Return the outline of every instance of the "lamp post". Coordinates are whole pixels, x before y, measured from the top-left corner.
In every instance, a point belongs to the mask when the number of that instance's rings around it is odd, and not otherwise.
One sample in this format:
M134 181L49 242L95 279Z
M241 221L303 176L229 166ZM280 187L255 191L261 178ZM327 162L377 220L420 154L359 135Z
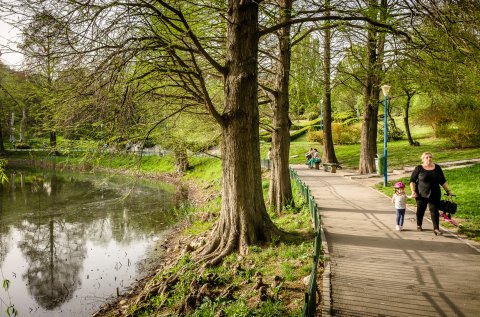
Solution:
M384 97L384 154L384 187L386 187L388 178L387 172L388 166L388 152L387 148L388 138L388 124L387 120L388 102L388 94L391 87L392 86L386 85L381 86L381 87Z

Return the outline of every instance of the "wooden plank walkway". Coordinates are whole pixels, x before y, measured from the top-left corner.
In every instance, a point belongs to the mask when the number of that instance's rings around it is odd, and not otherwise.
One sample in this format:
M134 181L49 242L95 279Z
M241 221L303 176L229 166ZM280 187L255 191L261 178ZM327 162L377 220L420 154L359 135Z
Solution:
M320 209L321 219L328 250L331 274L325 276L330 279L325 282L326 298L331 300L323 311L323 316L410 316L422 316L461 317L480 316L480 244L464 240L444 229L443 236L435 236L430 221L424 220L424 231L417 232L414 210L407 210L404 231L395 231L395 211L390 199L383 194L344 176L345 172L330 173L320 170L308 169L307 165L293 165L299 176L309 187Z

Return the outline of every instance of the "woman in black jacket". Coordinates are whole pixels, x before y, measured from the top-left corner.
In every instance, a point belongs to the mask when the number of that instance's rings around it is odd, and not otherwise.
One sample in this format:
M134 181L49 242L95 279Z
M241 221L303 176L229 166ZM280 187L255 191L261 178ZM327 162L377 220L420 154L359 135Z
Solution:
M439 203L441 199L441 191L440 186L442 186L448 195L452 195L442 170L440 166L432 162L432 153L426 152L421 155L422 164L417 166L412 173L410 180L410 187L412 191L412 197L416 199L417 205L416 218L417 216L417 230L421 231L423 219L427 206L428 206L431 216L435 235L439 235L443 233L439 230Z

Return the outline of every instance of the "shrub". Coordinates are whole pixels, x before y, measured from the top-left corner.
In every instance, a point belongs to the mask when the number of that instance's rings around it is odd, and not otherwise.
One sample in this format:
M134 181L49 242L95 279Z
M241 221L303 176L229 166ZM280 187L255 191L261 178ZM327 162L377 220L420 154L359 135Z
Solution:
M400 129L395 125L393 125L389 120L388 127L388 141L396 141L401 140L404 136L405 135L404 131ZM379 141L383 141L384 133L384 128L383 124L379 124L379 127L377 132L377 136Z
M446 137L456 146L461 147L465 147L480 146L480 111L473 109L465 109L457 118L456 127L450 127L445 133Z
M354 144L360 142L361 130L361 126L358 124L354 124L346 125L335 121L332 125L332 132L333 140L335 144ZM312 142L317 142L323 144L323 131L319 131L309 130L307 134L307 141Z
M332 116L333 121L334 121L346 124L350 124L358 122L359 120L356 115L354 111L350 110L346 111L333 113Z
M309 130L307 133L307 137L306 137L308 142L317 142L321 144L323 144L323 131L319 131Z
M310 126L306 126L308 127L305 127L290 134L290 140L294 140L307 132L314 129L314 127Z
M357 124L353 124L347 125L341 123L335 122L332 125L332 134L334 143L339 144L354 144L360 142L361 132L361 125Z
M310 112L306 114L306 118L309 120L314 120L318 118L319 118L319 113L317 112Z
M25 143L18 143L16 146L17 149L31 149L31 146Z

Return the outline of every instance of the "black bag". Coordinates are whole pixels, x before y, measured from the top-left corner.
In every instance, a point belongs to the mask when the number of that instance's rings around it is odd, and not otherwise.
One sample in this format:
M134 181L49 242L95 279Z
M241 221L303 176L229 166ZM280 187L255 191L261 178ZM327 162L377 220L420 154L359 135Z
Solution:
M455 214L457 210L457 204L450 199L452 198L450 198L446 200L441 200L439 204L439 208L440 210L450 214Z

